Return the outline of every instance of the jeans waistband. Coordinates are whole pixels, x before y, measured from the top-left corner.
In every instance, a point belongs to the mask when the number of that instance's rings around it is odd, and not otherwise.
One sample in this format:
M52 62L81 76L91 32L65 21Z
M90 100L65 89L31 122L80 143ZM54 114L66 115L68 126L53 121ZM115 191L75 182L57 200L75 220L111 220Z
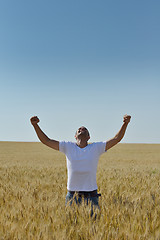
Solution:
M96 192L98 191L97 190L89 191L70 191L68 190L69 193L73 195L76 194L81 197L81 196L88 197L97 197L101 196L101 194Z

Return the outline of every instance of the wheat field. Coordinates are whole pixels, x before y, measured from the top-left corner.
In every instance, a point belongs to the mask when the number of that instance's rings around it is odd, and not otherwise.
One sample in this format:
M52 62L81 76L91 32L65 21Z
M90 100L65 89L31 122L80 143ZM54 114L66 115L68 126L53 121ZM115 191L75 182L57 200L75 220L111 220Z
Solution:
M67 175L65 156L61 153L48 148L40 143L30 143L0 142L0 240L67 240L117 240L121 239L126 240L138 239L145 240L155 239L160 240L160 144L119 144L101 156L98 167L97 176L98 191L102 194L100 201L100 205L101 211L96 210L97 216L96 220L90 217L90 207L83 204L80 206L65 207L65 203Z

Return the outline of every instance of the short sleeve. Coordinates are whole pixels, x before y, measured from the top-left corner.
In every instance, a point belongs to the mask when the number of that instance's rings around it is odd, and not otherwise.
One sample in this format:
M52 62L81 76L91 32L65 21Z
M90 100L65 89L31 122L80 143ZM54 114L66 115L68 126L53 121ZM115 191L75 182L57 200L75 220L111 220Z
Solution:
M65 154L66 152L66 142L64 141L60 141L59 144L59 151Z
M99 154L100 155L106 152L105 147L106 149L106 142L97 142L96 144L97 150Z

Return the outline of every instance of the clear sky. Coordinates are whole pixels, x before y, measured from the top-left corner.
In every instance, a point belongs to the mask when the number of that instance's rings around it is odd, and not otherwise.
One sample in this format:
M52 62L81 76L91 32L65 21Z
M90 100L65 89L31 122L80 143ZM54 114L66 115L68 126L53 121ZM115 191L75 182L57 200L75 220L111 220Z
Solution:
M74 141L74 134L77 128L83 125L89 129L91 136L91 141L104 141L113 137L119 130L123 121L123 114L131 114L132 119L122 143L160 143L160 39L160 1L136 0L132 1L124 0L66 0L1 0L0 5L0 141L39 141L29 121L30 117L36 115L40 118L40 126L49 137L58 140L69 140Z

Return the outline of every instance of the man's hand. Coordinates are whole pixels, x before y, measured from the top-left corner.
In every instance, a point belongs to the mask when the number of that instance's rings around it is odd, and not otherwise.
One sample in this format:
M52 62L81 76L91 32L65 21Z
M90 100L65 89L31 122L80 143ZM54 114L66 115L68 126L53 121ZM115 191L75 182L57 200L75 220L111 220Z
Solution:
M40 122L39 118L36 116L32 117L30 120L32 125L35 125Z
M125 116L124 114L123 121L123 122L128 124L130 122L131 116L126 114Z

